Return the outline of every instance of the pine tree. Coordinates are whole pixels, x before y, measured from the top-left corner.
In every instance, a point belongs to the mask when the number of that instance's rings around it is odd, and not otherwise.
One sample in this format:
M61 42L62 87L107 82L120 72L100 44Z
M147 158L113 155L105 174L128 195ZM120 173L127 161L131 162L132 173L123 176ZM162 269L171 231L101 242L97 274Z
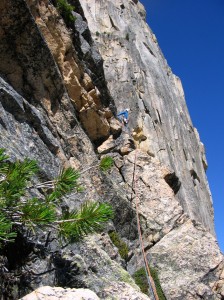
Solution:
M21 161L11 162L9 161L4 149L0 149L0 247L6 243L14 241L18 231L26 229L32 229L34 233L38 228L50 229L54 228L60 238L70 242L77 240L88 234L102 230L104 224L113 217L113 211L110 205L106 203L91 202L89 201L84 203L79 210L68 211L64 212L60 209L60 204L63 196L68 195L75 190L79 191L81 188L78 180L80 176L79 172L71 168L63 169L56 179L33 186L32 187L31 180L33 176L38 176L39 169L36 161L28 159ZM40 188L43 196L30 198L28 191L34 188Z

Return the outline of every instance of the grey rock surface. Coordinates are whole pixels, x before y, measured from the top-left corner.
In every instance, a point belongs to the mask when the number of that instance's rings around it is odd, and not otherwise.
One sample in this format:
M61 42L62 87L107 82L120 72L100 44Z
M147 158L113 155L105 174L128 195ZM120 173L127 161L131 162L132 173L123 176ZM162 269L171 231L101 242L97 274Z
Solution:
M48 232L38 232L37 236L19 236L18 241L6 249L0 249L0 298L5 299L18 299L41 286L57 286L74 289L89 288L91 297L110 300L125 299L150 299L142 294L130 275L142 266L136 222L136 199L138 204L145 251L151 265L157 268L162 287L168 299L224 299L224 261L214 237L212 203L205 173L207 166L204 150L197 132L193 127L187 109L180 81L170 70L160 51L155 37L145 22L145 11L139 1L118 0L110 1L70 0L76 8L76 22L69 29L54 7L55 1L41 0L1 0L0 8L0 147L4 147L13 160L27 158L37 159L44 180L52 179L63 166L71 166L81 171L81 184L86 188L82 193L64 198L63 205L69 209L78 208L83 201L91 199L110 202L116 215L103 234L88 236L84 241L68 245L60 244L52 232L49 239ZM121 258L118 248L113 244L108 235L112 231L117 231L129 248L127 261ZM131 107L129 126L121 129L121 125L112 114L126 107ZM107 173L101 172L98 167L100 158L106 155L113 157L115 166ZM137 193L133 186L133 173L136 169ZM61 295L65 295L66 291L60 290Z
M133 169L134 161L136 158L137 202L141 223L142 234L149 264L158 270L161 283L167 299L220 299L220 294L214 292L221 276L220 275L220 267L222 270L223 256L213 235L206 230L202 224L190 219L185 213L175 197L175 193L166 181L166 177L169 172L158 160L139 150L135 150L124 158L124 164L121 169L124 178L128 186L127 191L132 185L132 178L130 169ZM132 274L142 266L142 258L138 244L138 239L136 242L131 259L127 264L128 271ZM131 202L133 206L137 206L135 196Z
M113 105L110 99L103 98L109 95L104 85L95 86L90 78L91 70L87 70L89 63L84 64L79 60L72 43L72 37L56 10L49 1L27 1L19 0L16 4L11 1L1 1L0 6L1 41L0 66L1 77L0 82L0 144L14 160L28 157L36 160L42 170L42 179L48 180L56 176L63 166L70 166L80 169L83 173L81 180L86 189L74 198L65 199L65 204L71 208L77 207L84 201L89 199L104 200L97 188L97 180L101 175L95 166L100 162L95 154L93 141L98 139L102 141L109 136L111 122L111 133L117 135L121 130L110 109ZM58 284L62 286L80 287L93 287L98 294L104 294L107 299L115 299L120 293L119 289L122 285L124 295L127 299L135 295L140 299L148 299L140 291L129 274L94 243L90 245L85 243L81 246L75 245L71 256L71 248L66 248L61 253L61 246L58 241L54 241L54 235L52 231L52 242L46 247L47 232L41 232L37 237L19 240L5 251L0 253L0 294L2 299L17 299L40 286ZM90 169L89 176L85 176L85 167ZM102 70L98 70L97 77L103 76ZM100 64L102 60L98 54ZM93 61L97 62L94 56Z
M64 289L60 287L55 287L45 286L39 288L33 292L27 295L19 300L59 300L57 299L66 300L98 300L100 299L95 293L88 289L69 289L71 288ZM112 283L110 287L106 290L102 299L109 300L114 300L118 299L127 300L146 300L150 298L136 291L130 286L124 283L120 283L114 284Z
M20 299L23 300L47 300L45 299L54 300L60 299L63 300L75 300L73 299L80 300L99 300L99 299L95 293L87 289L64 289L60 287L55 287L45 286L39 288L33 292Z
M213 236L204 229L204 227L190 220L186 220L183 224L173 230L169 233L161 240L149 251L148 258L161 270L160 277L164 291L168 299L221 299L220 295L214 294L215 284L219 279L219 274L218 270L223 260L223 257Z
M204 147L200 140L197 130L193 127L184 98L184 94L180 79L173 74L161 52L155 36L146 23L145 18L146 11L139 1L118 0L104 1L80 0L91 32L104 60L104 70L109 89L119 111L127 107L131 108L129 127L131 131L141 127L146 139L140 143L140 148L148 151L171 169L179 179L181 185L176 197L186 213L191 217L201 222L214 234L212 200L205 172L207 166Z

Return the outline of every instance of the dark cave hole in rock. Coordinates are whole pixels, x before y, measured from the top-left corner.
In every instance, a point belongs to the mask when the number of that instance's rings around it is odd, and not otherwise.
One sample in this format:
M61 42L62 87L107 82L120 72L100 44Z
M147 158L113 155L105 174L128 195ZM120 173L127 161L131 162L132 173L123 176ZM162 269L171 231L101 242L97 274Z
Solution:
M8 268L9 270L13 270L20 266L24 264L27 259L28 255L32 252L34 247L34 243L28 242L26 238L21 234L23 233L18 232L15 241L11 243L9 243L4 247L1 249L0 254L6 256L8 261Z
M179 179L176 175L174 171L173 173L167 174L164 178L167 183L171 188L174 192L174 194L178 194L177 193L179 190L181 186L181 183Z

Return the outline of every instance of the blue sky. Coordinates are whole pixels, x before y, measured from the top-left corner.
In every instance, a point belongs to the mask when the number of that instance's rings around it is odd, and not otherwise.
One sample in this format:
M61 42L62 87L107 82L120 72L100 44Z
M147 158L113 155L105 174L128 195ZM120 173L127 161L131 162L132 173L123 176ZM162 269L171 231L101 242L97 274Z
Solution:
M207 175L213 198L215 213L215 227L219 244L224 253L224 141L224 0L189 0L185 1L175 0L141 0L147 11L147 21L157 38L161 49L171 68L174 74L180 77L184 88L187 104L193 124L198 130L202 141L205 145L208 165Z

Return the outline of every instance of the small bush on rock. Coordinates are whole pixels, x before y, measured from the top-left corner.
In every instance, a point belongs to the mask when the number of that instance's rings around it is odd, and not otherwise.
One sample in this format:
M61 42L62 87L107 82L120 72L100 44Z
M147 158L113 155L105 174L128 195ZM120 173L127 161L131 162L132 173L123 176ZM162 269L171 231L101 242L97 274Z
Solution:
M109 233L109 236L112 242L118 249L118 251L122 259L123 258L126 262L128 258L128 254L129 250L127 244L123 241L121 239L119 235L114 231L113 231Z
M142 267L134 273L133 277L135 281L136 284L140 287L141 291L149 296L149 289L148 282L145 269ZM166 298L162 290L158 276L158 274L155 268L150 267L150 272L155 284L157 293L160 300L166 300Z
M114 162L113 158L108 156L105 156L105 157L101 159L100 165L100 169L104 172L108 171L113 166Z
M141 268L134 273L133 277L135 281L135 282L140 288L142 292L148 295L149 295L148 291L149 287L148 288L148 283L145 270L143 267Z
M75 16L73 16L72 12L75 8L71 5L65 0L56 0L57 6L57 8L61 15L67 24L68 23L72 23L76 20Z

